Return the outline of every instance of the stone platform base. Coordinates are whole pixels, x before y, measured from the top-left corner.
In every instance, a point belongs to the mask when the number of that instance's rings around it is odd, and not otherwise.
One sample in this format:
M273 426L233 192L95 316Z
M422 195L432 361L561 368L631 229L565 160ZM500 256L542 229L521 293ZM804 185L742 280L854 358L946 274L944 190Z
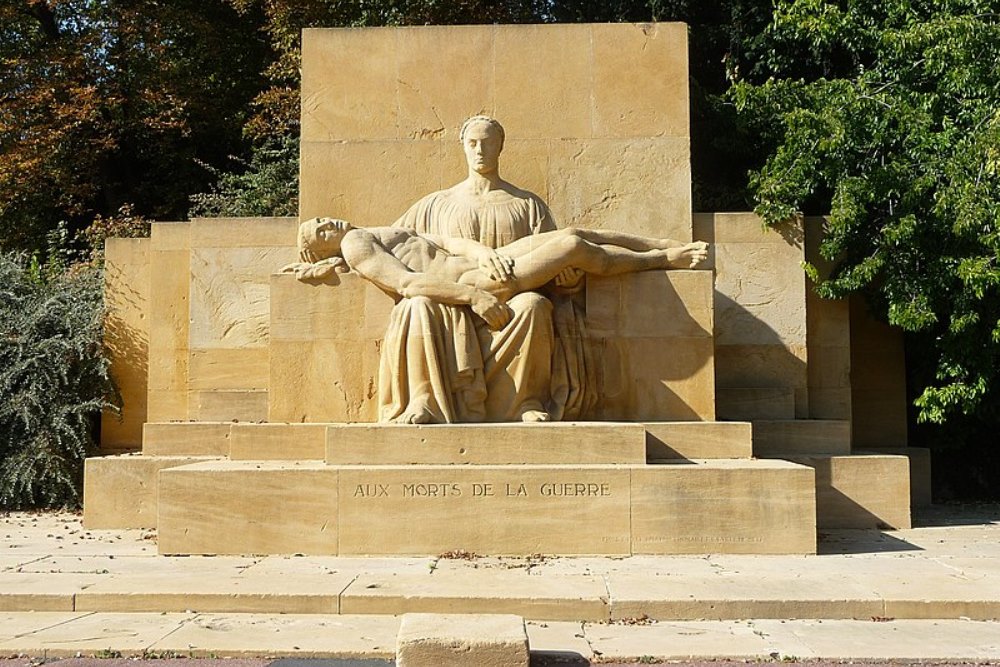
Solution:
M460 550L483 554L602 554L606 555L722 553L768 554L815 553L815 477L811 468L783 461L708 460L664 465L368 466L336 466L307 462L213 461L166 469L159 474L159 550L161 554L228 554L431 555Z
M805 435L787 438L784 460L753 460L757 425L744 422L567 423L410 426L367 424L316 424L205 422L146 423L142 454L89 459L85 476L84 520L87 528L162 528L164 553L436 554L459 549L485 554L812 553L815 527L898 528L909 526L909 474L905 456L817 453L811 444L829 432L840 453L839 422L812 421L800 426L775 421L773 432ZM411 547L393 547L403 533ZM166 502L161 511L161 485L166 480ZM182 471L176 476L160 472L174 467ZM799 493L811 497L809 510Z

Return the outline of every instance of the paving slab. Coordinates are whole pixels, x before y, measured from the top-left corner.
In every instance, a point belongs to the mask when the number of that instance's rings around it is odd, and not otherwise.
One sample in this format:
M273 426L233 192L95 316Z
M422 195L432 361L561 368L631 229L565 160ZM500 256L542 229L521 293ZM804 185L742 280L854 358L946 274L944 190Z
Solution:
M782 648L782 654L800 657L818 657L829 660L850 660L979 661L1000 659L1000 624L962 620L910 620L881 622L841 620L762 621L753 621L754 627L765 634ZM808 649L796 652L796 641Z
M90 611L166 612L187 611L230 613L339 613L339 595L356 576L352 573L327 575L322 577L279 577L263 574L259 576L248 574L235 576L209 572L191 572L179 577L175 572L157 572L149 574L108 576L76 596L76 609Z
M22 635L28 634L63 624L86 615L86 612L0 612L0 640L5 640Z
M200 614L177 631L156 642L152 647L154 651L183 653L195 656L221 656L238 657L267 655L276 656L342 658L390 658L394 656L396 638L400 619L390 616L342 616L314 615Z
M536 620L607 620L609 611L606 586L603 580L597 577L552 575L548 577L537 577L514 571L469 570L465 572L443 572L420 576L367 573L360 576L341 595L341 613L350 614L459 613L515 614Z
M125 655L140 655L157 641L170 634L192 618L193 614L84 614L67 622L0 640L0 652L39 654L54 657L74 656L78 653L119 653Z
M605 576L614 573L629 573L664 576L707 576L714 572L714 566L706 556L678 556L667 558L656 556L637 555L624 558L543 558L530 568L530 573L545 576L552 574Z
M34 554L0 554L0 572L11 570L17 570L38 560L42 560L45 556Z
M1000 623L963 620L898 620L894 621L814 620L753 620L737 621L632 621L625 623L579 623L534 621L526 624L533 656L550 660L544 664L588 664L582 660L634 662L676 660L795 660L997 662L1000 658ZM246 657L255 656L368 660L391 658L400 619L389 616L366 616L223 614L78 613L0 613L0 654L59 657L77 655L121 655ZM132 663L90 660L80 667L127 667ZM170 667L170 660L157 660L158 667ZM201 661L198 667L209 667L213 663Z
M436 558L428 557L413 558L409 557L380 558L376 557L300 556L269 556L260 559L248 573L257 576L267 575L278 576L307 576L354 573L355 575L365 572L388 572L416 574L426 574L433 569Z
M0 517L0 552L16 556L40 554L45 555L63 554L84 555L150 555L156 552L155 543L151 541L152 532L143 530L86 530L82 528L80 515L67 513L45 514L33 514L18 513Z
M525 626L529 639L529 644L532 655L567 662L592 659L594 655L584 633L584 624L579 622L535 621L526 621Z
M608 576L612 619L651 618L665 620L719 620L749 618L843 618L879 616L883 613L883 601L869 586L846 579L833 579L825 575L793 575L771 580L754 573L696 577L647 576L631 574L612 574Z
M964 526L945 526L889 532L889 535L912 545L926 555L979 556L1000 558L1000 533L995 524Z
M595 655L602 660L640 660L654 658L660 660L689 660L713 658L735 658L768 660L775 651L774 643L760 633L755 632L751 623L733 621L721 622L663 622L646 625L606 625L586 624L585 629L586 637Z
M159 573L169 573L175 575L200 572L216 574L222 576L235 576L241 574L258 562L261 558L217 557L155 557L86 555L76 556L44 556L17 568L19 572L33 573L67 573L113 575L155 575Z

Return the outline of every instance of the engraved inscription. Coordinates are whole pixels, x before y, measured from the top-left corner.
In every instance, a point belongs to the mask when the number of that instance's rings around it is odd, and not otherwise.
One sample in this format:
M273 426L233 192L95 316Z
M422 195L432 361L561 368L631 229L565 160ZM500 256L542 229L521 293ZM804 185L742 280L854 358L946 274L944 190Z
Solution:
M613 496L611 483L579 482L546 482L534 484L527 484L518 482L496 483L451 483L447 482L387 484L376 483L357 483L353 492L353 498L371 499L384 498L457 498L462 497L485 498L495 497L518 498L570 498L585 497L600 498Z

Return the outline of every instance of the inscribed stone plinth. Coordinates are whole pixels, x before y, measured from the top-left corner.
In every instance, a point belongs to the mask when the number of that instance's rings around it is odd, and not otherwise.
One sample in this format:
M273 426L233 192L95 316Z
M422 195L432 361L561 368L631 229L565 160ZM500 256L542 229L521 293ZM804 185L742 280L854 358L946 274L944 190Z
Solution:
M664 465L370 466L332 466L310 462L219 461L168 469L160 473L159 541L160 553L293 553L341 555L431 555L459 549L482 554L624 555L631 553L811 553L815 551L815 499L812 469L783 461L717 460Z

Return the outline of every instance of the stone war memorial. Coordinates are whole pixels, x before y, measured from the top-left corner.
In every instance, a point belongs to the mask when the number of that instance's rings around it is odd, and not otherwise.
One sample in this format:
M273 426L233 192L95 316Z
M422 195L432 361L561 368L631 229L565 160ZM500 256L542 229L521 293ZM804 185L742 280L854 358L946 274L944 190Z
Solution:
M160 554L432 555L452 551L502 555L809 554L817 550L817 528L909 528L911 505L928 502L929 466L926 451L907 449L901 340L868 317L863 303L824 301L814 295L800 264L807 259L826 269L817 252L823 221L806 217L769 230L751 213L692 213L686 25L665 23L314 29L303 33L299 218L209 219L154 223L150 239L110 239L106 247L107 340L124 403L123 414L102 421L102 454L85 464L84 522L88 528L156 528Z

